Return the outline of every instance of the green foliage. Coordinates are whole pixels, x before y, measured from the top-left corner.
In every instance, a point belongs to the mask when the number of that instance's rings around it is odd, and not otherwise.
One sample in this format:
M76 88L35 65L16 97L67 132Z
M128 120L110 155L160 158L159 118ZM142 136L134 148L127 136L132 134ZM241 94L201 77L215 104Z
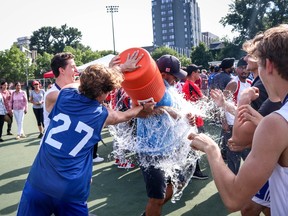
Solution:
M179 54L174 50L168 47L164 46L160 47L154 50L154 51L151 55L154 60L156 60L162 56L162 55L166 55L167 54L172 55L178 57L179 57Z
M233 28L233 32L239 32L239 36L238 40L241 43L246 40L254 37L259 31L263 31L271 27L284 23L288 23L288 13L287 0L234 0L234 2L229 5L229 10L228 14L219 21L225 26L230 24Z
M36 64L34 72L34 77L37 78L43 78L43 74L46 72L51 70L50 64L52 59L53 55L45 52L42 54L44 55L38 54L36 60Z
M164 46L163 46L161 47L160 47L154 50L154 51L151 55L152 57L155 61L163 55L170 54L168 55L172 55L176 57L180 60L182 66L185 66L191 64L191 62L190 58L184 57L186 56L179 55L179 53L172 49L168 47Z
M76 28L69 27L65 24L66 25L62 25L60 28L52 27L43 27L38 30L34 31L31 37L30 42L30 50L37 50L38 54L42 54L45 52L52 54L57 54L55 53L63 52L65 46L70 46L74 48L78 48L76 47L80 45L80 42L82 37L82 33Z
M24 82L26 79L26 74L27 72L30 77L31 73L31 67L33 67L34 66L30 66L29 61L26 56L17 46L13 45L9 50L1 51L0 54L0 74L1 80L5 80L8 82L13 82L17 81Z
M191 57L192 63L197 65L201 65L205 68L209 68L209 66L208 62L213 60L213 57L211 52L210 52L205 44L201 42L199 45L200 46L194 47L192 48Z

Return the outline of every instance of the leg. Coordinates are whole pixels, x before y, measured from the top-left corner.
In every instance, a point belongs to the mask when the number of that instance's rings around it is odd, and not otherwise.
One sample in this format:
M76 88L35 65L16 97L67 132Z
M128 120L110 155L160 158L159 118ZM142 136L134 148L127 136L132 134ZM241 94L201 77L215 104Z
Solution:
M39 216L37 215L50 216L53 212L53 202L51 198L47 195L37 190L30 185L28 181L26 181L22 194L18 208L17 212L17 216Z
M14 110L14 115L16 120L17 128L17 136L16 139L19 135L19 139L21 134L21 130L20 115L20 110Z
M155 168L154 166L151 166L147 168L141 167L142 172L146 186L146 190L148 198L148 202L145 210L146 216L160 216L161 214L162 208L165 203L169 200L170 200L173 194L173 188L171 184L172 183L167 182L167 179L163 170Z
M0 142L4 141L2 140L2 136L4 121L4 116L6 115L0 115Z
M11 132L12 125L13 121L13 115L8 114L8 117L11 119L9 120L11 121L7 122L7 135L13 135Z

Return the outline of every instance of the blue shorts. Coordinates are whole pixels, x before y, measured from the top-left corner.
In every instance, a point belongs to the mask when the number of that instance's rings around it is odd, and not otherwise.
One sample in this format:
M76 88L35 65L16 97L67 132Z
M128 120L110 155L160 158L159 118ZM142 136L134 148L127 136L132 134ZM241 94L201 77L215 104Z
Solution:
M43 193L31 186L29 182L26 181L18 208L17 212L17 216L50 216L53 212L55 216L88 216L88 211L87 202L80 201L78 202L73 202L63 201L50 196Z
M171 183L171 181L167 180L167 179L163 170L155 168L154 166L149 166L148 168L144 167L141 167L142 172L146 186L146 188L147 196L150 198L160 199L164 199L165 197L167 185L169 183Z

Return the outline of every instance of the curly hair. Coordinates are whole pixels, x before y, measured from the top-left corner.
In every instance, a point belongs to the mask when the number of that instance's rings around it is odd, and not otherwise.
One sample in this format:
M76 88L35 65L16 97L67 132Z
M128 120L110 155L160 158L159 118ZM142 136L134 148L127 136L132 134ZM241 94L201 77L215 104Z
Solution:
M283 24L276 27L271 28L262 33L257 34L253 40L254 48L255 46L254 55L259 59L258 64L265 66L266 64L266 59L268 59L273 63L279 74L283 79L288 80L288 24Z
M96 65L91 65L89 66L81 73L80 80L79 92L89 98L94 99L113 90L121 87L121 83L123 82L123 74L118 70L114 68L110 68L100 64L94 64Z

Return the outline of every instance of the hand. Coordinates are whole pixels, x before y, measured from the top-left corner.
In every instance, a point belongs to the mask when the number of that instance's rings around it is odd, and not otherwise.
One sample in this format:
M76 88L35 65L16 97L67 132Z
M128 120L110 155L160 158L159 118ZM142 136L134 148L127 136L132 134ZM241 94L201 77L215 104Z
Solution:
M140 66L141 68L141 65L137 65L140 60L141 60L144 55L143 53L139 56L138 57L139 51L138 49L136 52L135 50L131 56L130 57L130 53L129 52L126 60L125 63L121 64L120 67L122 72L130 72L135 70L139 68Z
M252 147L250 146L237 145L232 139L231 137L228 141L227 145L230 150L236 152L240 152L247 148Z
M190 133L188 136L188 139L191 140L190 146L194 149L197 150L199 150L206 153L209 149L212 149L209 147L218 148L219 148L217 144L211 138L205 134L202 133L198 134L194 133Z
M238 108L238 118L240 123L242 124L247 121L248 121L252 122L256 127L264 117L249 105L243 105Z
M120 56L118 55L116 56L114 56L109 63L109 67L111 68L115 66L117 66L121 63Z
M238 107L239 106L246 104L250 104L252 101L256 100L259 96L259 89L256 87L251 87L244 89L241 93L240 98L238 103Z
M219 89L213 89L210 91L210 95L212 99L218 107L223 107L225 103L225 98L223 92Z
M191 113L187 113L189 114L186 114L186 117L188 120L189 125L194 126L195 126L196 122L196 116Z
M147 102L141 105L143 106L143 110L142 111L148 112L152 112L156 103L157 102L152 101L148 101L150 102Z

